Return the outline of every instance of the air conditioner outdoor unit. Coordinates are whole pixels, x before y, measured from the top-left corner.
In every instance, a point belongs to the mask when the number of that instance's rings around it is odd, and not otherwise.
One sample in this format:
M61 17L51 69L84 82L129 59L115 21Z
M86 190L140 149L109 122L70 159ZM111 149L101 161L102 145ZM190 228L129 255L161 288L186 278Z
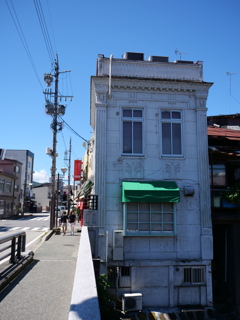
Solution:
M122 310L125 311L137 311L135 310L141 311L142 309L142 294L140 293L125 293L127 294L123 294L122 303Z

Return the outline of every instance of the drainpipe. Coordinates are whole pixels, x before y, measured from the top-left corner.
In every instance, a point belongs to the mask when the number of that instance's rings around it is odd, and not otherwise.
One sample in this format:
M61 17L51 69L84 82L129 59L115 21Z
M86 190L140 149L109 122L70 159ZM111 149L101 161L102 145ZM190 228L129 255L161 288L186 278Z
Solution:
M108 255L108 231L105 232L106 246L106 256L105 257L106 265L107 267Z
M109 68L109 91L108 98L111 99L111 82L112 68L112 63L113 55L110 55Z
M228 235L227 233L227 229L225 229L225 267L224 274L225 272L224 277L225 282L227 282L227 269L228 265L227 267L228 253L227 246L228 242L227 235Z

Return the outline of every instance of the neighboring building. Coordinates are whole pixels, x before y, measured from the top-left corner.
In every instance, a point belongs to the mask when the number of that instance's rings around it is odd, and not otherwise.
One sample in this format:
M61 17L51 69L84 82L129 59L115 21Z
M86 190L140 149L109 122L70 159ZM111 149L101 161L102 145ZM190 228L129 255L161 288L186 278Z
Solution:
M212 245L212 234L207 134L206 103L209 89L213 83L203 82L203 62L179 61L169 62L166 57L151 56L148 61L143 60L143 54L126 53L123 59L107 58L100 54L97 61L97 75L91 78L91 123L93 133L83 165L83 189L91 184L91 194L85 197L84 224L88 226L94 258L99 259L100 273L107 273L115 285L112 289L116 296L120 297L127 293L142 294L143 307L171 307L182 305L195 305L212 306L212 279L211 275ZM98 204L95 203L98 195Z
M237 114L222 115L214 116L209 116L207 117L208 121L208 124L213 126L214 128L214 125L221 128L239 131L240 129L240 115L239 113Z
M21 185L21 181L22 163L16 160L8 159L4 158L4 160L0 160L0 218L8 218L18 215L20 206Z
M222 115L214 117L208 117L208 121L213 125L209 124L208 131L210 174L212 213L214 256L212 268L213 282L214 303L220 307L231 306L240 306L240 276L239 272L240 266L240 255L239 251L240 235L240 196L239 192L240 188L240 115ZM238 130L224 129L231 127Z
M52 184L50 183L41 183L43 184L38 183L37 186L34 182L33 185L33 191L35 195L35 199L37 207L38 208L42 208L42 210L49 211L50 211L50 204L51 196Z
M52 194L52 183L38 183L34 182L33 185L33 189L35 197L35 199L38 210L41 208L46 211L50 211L50 206ZM57 194L56 201L56 207L62 205L66 206L67 202L68 186L65 186L62 178L58 179L60 180L56 179L56 183L55 188Z
M22 167L21 184L22 195L21 198L21 205L23 209L23 212L29 212L34 203L33 199L34 197L32 190L33 177L34 155L31 151L27 150L17 150L7 149L5 155L5 157L11 159L15 159L23 163Z

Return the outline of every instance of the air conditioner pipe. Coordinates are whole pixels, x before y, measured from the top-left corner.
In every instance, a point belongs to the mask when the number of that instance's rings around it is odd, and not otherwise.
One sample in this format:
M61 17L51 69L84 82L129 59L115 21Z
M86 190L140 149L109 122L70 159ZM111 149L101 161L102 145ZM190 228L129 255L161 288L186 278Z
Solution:
M119 267L116 267L117 276L116 279L116 296L118 301L122 301L123 300L119 299L118 294L118 283L120 276Z
M106 259L105 257L106 261L106 265L107 264L108 258L108 231L105 232L106 240Z
M111 96L111 82L112 68L112 63L113 55L110 55L109 68L109 92L108 97L110 100Z

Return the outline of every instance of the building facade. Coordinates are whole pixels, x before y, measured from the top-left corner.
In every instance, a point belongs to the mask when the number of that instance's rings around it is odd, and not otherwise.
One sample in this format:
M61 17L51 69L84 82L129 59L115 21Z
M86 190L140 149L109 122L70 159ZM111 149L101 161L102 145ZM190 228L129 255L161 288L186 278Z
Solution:
M237 113L236 115L223 115L208 117L209 125L208 130L209 152L211 196L214 254L212 269L214 302L220 310L230 306L240 307L240 276L239 274L240 260L239 246L240 238L240 196L239 192L240 188L240 151L239 147L240 139L240 117Z
M31 151L27 150L19 150L7 149L5 155L5 157L11 159L15 159L21 162L22 164L21 186L21 211L24 212L29 212L30 209L31 211L31 207L33 204L32 200L33 198L33 193L32 189L33 177L34 155Z
M89 232L94 256L99 259L101 273L108 273L109 277L114 283L112 290L118 298L126 294L141 294L143 306L172 307L179 305L197 305L212 306L212 284L211 271L212 249L212 233L209 179L206 104L209 89L213 83L203 82L203 62L179 61L169 62L167 57L150 56L148 61L144 60L144 54L126 53L122 59L109 58L99 55L97 62L97 74L91 78L91 108L90 115L93 132L83 166L86 181L91 180L93 184L91 194L98 197L98 206L93 210L90 204L84 211L84 224L89 226Z
M22 163L16 160L8 159L0 159L0 218L9 218L18 215L20 206L21 186L21 181Z
M50 209L50 203L52 191L52 187L51 183L41 183L43 184L39 184L33 187L33 191L35 196L35 199L37 207L38 208L47 211L51 210Z

